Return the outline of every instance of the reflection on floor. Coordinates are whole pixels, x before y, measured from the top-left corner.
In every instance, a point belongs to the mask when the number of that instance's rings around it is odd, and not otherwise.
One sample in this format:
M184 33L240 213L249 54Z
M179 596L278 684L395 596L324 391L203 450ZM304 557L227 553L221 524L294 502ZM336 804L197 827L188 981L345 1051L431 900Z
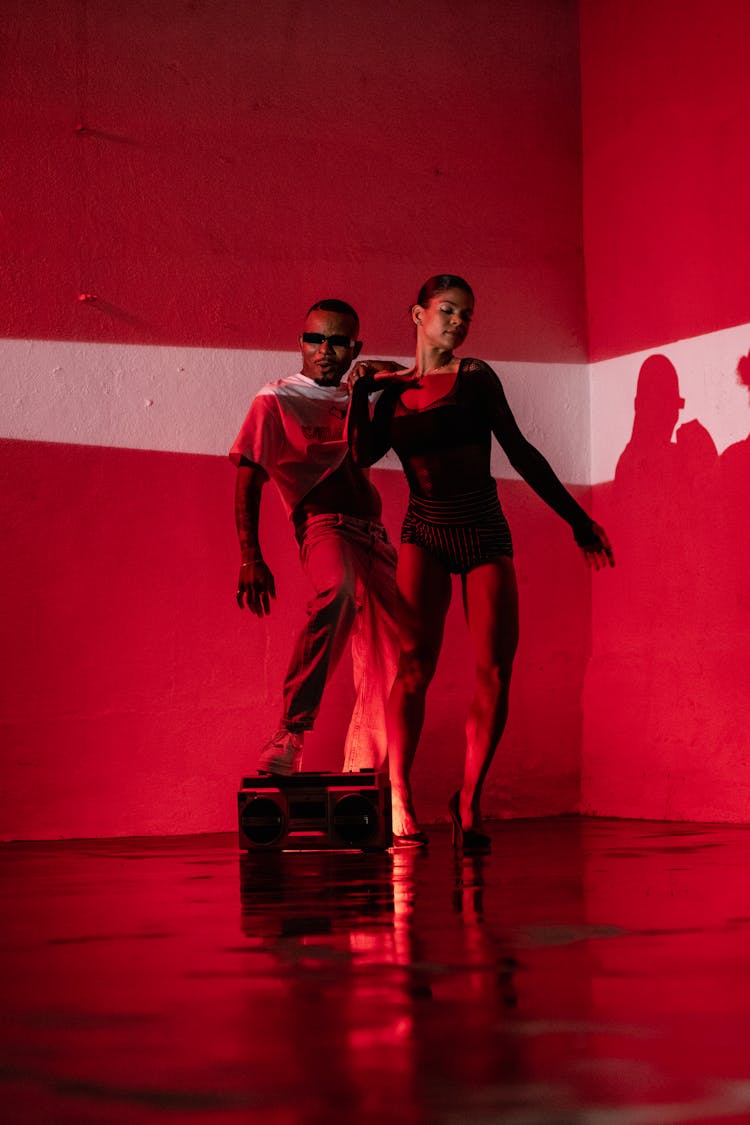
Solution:
M269 1125L346 1122L548 1125L750 1121L750 831L741 827L563 819L492 823L494 847L490 856L456 856L444 825L431 829L430 852L239 854L232 836L7 845L0 849L3 876L2 1117L13 1125L55 1123L262 1122Z

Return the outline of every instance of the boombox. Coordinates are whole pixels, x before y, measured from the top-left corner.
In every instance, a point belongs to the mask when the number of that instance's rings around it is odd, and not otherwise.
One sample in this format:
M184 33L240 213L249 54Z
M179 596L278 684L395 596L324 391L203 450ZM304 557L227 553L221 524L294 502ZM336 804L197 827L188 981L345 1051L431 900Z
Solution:
M392 845L391 792L387 775L370 770L340 774L307 772L288 776L256 775L245 777L238 793L239 847L249 851L336 849L383 850Z

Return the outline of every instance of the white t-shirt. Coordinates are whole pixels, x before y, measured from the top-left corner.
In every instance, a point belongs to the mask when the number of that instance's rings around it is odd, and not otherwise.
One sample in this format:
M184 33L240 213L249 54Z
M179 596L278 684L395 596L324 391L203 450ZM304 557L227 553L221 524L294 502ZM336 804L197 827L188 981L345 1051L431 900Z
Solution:
M322 386L301 373L265 385L256 395L229 455L234 464L239 464L240 456L260 466L276 484L288 515L311 490L341 465L348 451L345 429L349 400L347 385Z

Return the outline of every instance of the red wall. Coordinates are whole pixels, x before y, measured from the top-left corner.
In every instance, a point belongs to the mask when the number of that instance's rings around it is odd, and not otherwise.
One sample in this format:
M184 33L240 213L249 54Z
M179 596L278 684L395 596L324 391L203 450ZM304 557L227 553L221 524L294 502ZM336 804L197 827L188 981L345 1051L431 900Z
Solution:
M288 524L270 489L262 525L266 554L277 578L278 599L263 623L236 609L236 550L231 520L233 469L223 458L12 441L0 442L3 522L15 547L0 560L5 625L12 653L3 678L2 735L5 777L0 793L0 821L4 836L38 838L222 830L235 826L234 799L240 776L253 770L259 746L278 724L281 679L308 595ZM520 544L519 573L525 613L513 714L501 760L488 787L487 807L508 814L566 811L577 799L580 693L588 643L588 601L581 563L566 528L519 484L505 488L506 506ZM439 817L460 777L463 722L471 684L464 627L456 597L415 776L419 802L425 816ZM340 769L343 740L353 700L348 662L333 680L305 756L308 768ZM400 474L376 472L393 535L406 500ZM564 601L545 579L546 549L557 554Z
M27 837L109 835L232 828L236 785L277 723L281 680L307 595L289 529L269 488L263 534L281 591L269 622L250 621L234 604L236 560L232 510L233 471L224 457L256 386L251 379L241 399L216 393L223 369L214 350L206 401L225 412L226 439L206 457L187 398L169 392L157 344L256 350L287 350L293 370L300 316L315 298L335 293L358 305L369 348L382 353L407 353L413 342L407 309L424 277L445 268L467 274L482 300L471 349L489 359L578 361L586 356L586 322L581 255L579 90L576 6L568 0L510 1L467 9L448 2L239 2L17 0L0 81L0 120L6 157L0 234L6 291L2 334L30 342L7 366L7 440L2 443L4 524L13 533L0 591L12 655L0 703L0 721L8 761L0 806L2 835ZM577 801L581 682L587 647L587 584L565 529L529 497L518 494L517 539L525 545L526 621L512 729L488 799L488 812L563 811ZM466 632L455 605L418 775L424 818L440 817L460 771L463 714L468 703ZM127 389L128 363L80 348L50 371L33 344L37 340L138 344L157 390ZM352 699L345 669L330 690L305 764L336 768ZM564 610L539 572L548 527L567 544ZM71 385L82 405L72 432L51 420L47 387L52 374L58 397ZM138 450L97 448L96 409L109 410L106 431L117 434L118 407L129 408L118 444L138 444ZM399 474L379 474L392 531L405 503ZM168 452L151 451L147 418L158 410ZM572 658L568 655L570 615L578 632Z
M750 748L747 675L750 664L750 604L747 593L750 462L747 356L750 346L750 226L748 208L750 90L746 79L750 8L743 2L581 3L581 54L584 136L585 249L592 358L621 357L592 366L594 441L616 472L595 476L594 509L615 543L619 567L609 583L593 583L593 653L586 677L581 809L603 815L744 821L750 818ZM744 365L744 386L738 380L738 367Z
M750 321L748 190L750 163L747 129L750 118L750 86L746 80L750 10L745 0L580 0L581 75L583 116L586 289L591 359L626 354Z
M398 353L411 348L410 304L425 277L446 269L470 276L490 313L477 324L474 346L482 356L557 360L583 358L586 346L581 247L580 142L576 6L569 0L510 0L466 9L446 1L378 4L357 0L256 3L130 0L123 5L72 0L18 0L1 80L6 194L3 204L3 260L9 281L2 331L7 337L171 343L294 349L297 327L285 315L332 291L354 302L379 350ZM96 294L96 302L78 302L79 293Z
M257 384L253 374L240 397L223 380L221 349L253 349L252 371L262 370L262 352L287 349L293 370L300 315L320 295L342 295L359 307L368 348L390 354L408 352L414 342L407 309L424 277L443 269L467 273L481 300L471 349L492 360L581 361L587 349L581 252L579 87L576 6L569 0L507 0L468 11L451 3L287 2L18 0L10 8L0 85L4 183L0 228L4 304L1 331L9 339L3 371L3 525L13 533L0 594L12 658L0 702L0 720L6 752L0 830L6 836L77 836L232 828L235 786L278 719L279 685L307 595L288 528L269 489L265 536L283 594L269 623L250 622L236 611L232 471L224 457ZM566 664L568 605L586 622L587 579L576 569L565 613L536 617L534 593L526 601L526 639L543 641L517 679L514 725L487 811L561 811L577 801L581 679L587 638ZM440 817L459 771L468 648L457 605L420 768L424 817ZM307 764L336 768L352 693L342 668L307 756ZM156 351L163 344L210 346L206 394L197 410L171 371L181 360ZM522 497L517 537L533 548L553 518ZM399 476L382 474L389 522L395 527L405 502ZM205 453L201 412L222 411L226 437ZM137 387L132 355L102 354L101 343L137 344ZM57 359L36 341L77 342ZM103 433L138 450L98 448ZM550 693L555 710L540 715L539 692ZM200 374L184 363L193 391Z
M412 345L406 308L424 276L443 267L467 274L481 298L470 349L491 360L566 363L631 356L629 401L646 351L701 334L678 374L715 407L735 374L705 361L712 333L750 322L747 282L748 87L745 78L750 11L741 0L669 2L540 0L478 5L371 4L104 3L19 1L8 21L0 93L5 172L0 228L5 337L28 341L24 350L1 348L3 522L12 548L2 556L2 615L11 653L0 702L5 757L0 830L7 837L214 830L233 826L233 790L277 716L279 683L306 595L288 527L269 492L264 533L282 593L269 623L248 622L233 605L236 558L231 512L232 470L224 458L255 386L237 399L221 383L221 362L212 362L205 401L222 413L227 439L202 457L188 403L176 396L158 433L171 452L154 451L138 410L118 436L118 407L128 401L127 364L121 367L107 432L140 450L99 447L92 400L111 389L83 344L136 343L148 378L161 379L160 344L256 349L294 350L299 315L321 293L338 293L358 305L372 351L404 355ZM688 430L678 476L648 458L636 473L595 477L594 506L614 538L619 570L594 579L592 642L590 586L566 530L521 484L502 483L518 549L523 627L509 728L487 789L487 812L509 815L575 810L634 816L748 818L750 786L745 711L750 628L745 586L748 467L745 441L729 453L713 428L717 457L707 468ZM415 778L424 819L440 816L458 775L470 662L459 607L455 604ZM335 769L352 693L343 668L329 694L307 762ZM63 373L83 403L74 428L49 420L66 382L51 397L38 340L82 343ZM395 534L405 495L398 474L379 472L389 525ZM592 417L595 437L622 423L620 386ZM564 417L565 443L587 442L578 418ZM596 362L591 385L604 386L610 370Z
M0 220L5 299L2 333L15 343L4 370L3 520L14 547L3 554L0 596L12 653L0 700L0 721L6 754L0 828L4 836L35 837L215 830L233 827L235 787L277 721L281 678L307 595L289 529L269 489L264 535L281 594L268 623L247 620L233 602L237 558L232 519L233 472L225 456L256 386L237 397L221 387L221 349L254 349L254 372L263 349L288 350L293 369L300 316L314 299L333 293L356 303L372 351L401 355L413 346L408 307L424 277L445 268L468 275L482 299L471 350L492 360L579 361L585 356L576 6L569 0L509 0L468 10L450 3L255 3L134 0L124 5L70 0L18 0L9 20L0 91L6 185ZM587 580L566 529L515 485L510 485L524 597L524 635L511 730L488 794L488 812L562 812L577 802L581 683L588 642ZM460 770L463 718L468 700L466 636L456 605L417 773L424 818L440 816ZM226 434L207 457L187 397L164 402L165 344L214 348L203 407L221 411ZM336 769L352 696L344 669L332 686L305 764ZM132 360L86 348L85 343L132 343L160 395L127 385ZM380 473L388 520L394 531L405 502L399 474ZM543 552L560 549L563 600L546 583ZM81 404L73 426L55 420L54 405L69 387ZM77 341L56 366L33 343ZM149 445L158 408L163 453ZM137 449L101 447L101 432Z

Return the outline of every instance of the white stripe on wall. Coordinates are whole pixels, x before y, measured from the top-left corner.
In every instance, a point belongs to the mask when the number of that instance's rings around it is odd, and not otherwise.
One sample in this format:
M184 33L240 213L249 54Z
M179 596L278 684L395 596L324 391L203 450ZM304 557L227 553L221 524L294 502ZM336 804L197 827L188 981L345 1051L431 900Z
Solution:
M299 370L299 358L296 352L126 345L32 340L0 340L1 436L17 439L225 456L233 441L255 392L266 382ZM524 433L543 451L565 482L585 484L589 480L590 409L587 365L491 362L502 378L509 400ZM499 479L515 476L501 451L494 449L492 470ZM399 464L391 454L382 463L382 467L397 468ZM412 357L395 357L409 365Z

